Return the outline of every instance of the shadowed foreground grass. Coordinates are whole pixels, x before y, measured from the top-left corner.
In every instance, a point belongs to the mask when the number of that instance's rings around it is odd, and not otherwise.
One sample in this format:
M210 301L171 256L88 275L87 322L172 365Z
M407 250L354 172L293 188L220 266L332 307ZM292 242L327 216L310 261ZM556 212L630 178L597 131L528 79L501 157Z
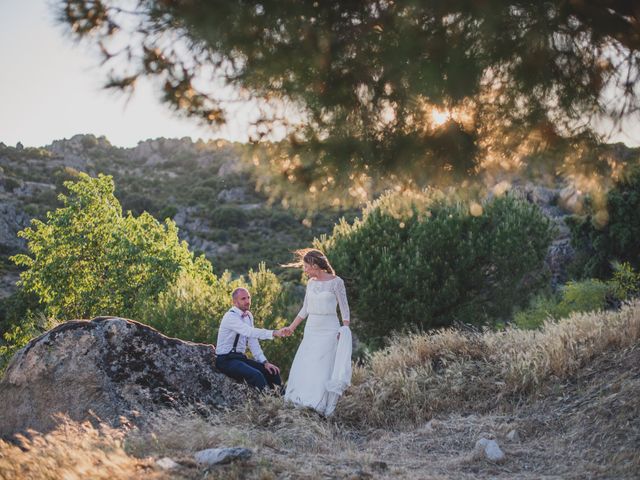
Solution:
M540 332L509 330L504 332L464 333L452 331L395 338L389 348L373 355L368 365L356 368L353 386L339 404L336 415L327 420L310 411L291 408L280 399L270 397L241 405L237 409L204 417L191 412L166 411L155 414L144 427L114 428L62 421L60 427L46 436L35 433L28 439L23 437L20 446L0 442L0 478L48 479L209 478L239 479L312 478L401 478L421 479L450 478L511 478L529 479L636 478L640 467L640 341L640 303L615 312L576 315L557 323L547 323ZM194 451L220 446L246 446L255 452L249 461L206 469L193 463ZM506 454L506 462L496 465L473 454L474 443L482 436L496 439ZM167 456L179 463L178 469L163 471L155 460ZM507 436L514 429L519 439Z

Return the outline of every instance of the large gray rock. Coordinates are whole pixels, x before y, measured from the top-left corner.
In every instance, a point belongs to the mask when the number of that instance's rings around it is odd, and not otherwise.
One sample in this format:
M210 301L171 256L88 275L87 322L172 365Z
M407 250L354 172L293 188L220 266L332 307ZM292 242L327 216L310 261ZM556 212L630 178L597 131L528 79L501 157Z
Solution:
M215 354L211 345L198 344L167 337L150 327L134 321L111 317L99 317L90 321L76 320L64 323L33 340L13 357L0 383L0 437L7 437L29 428L44 432L56 426L53 414L62 413L77 421L93 418L93 414L102 420L117 425L122 417L144 423L145 413L163 408L191 405L208 410L236 405L243 401L248 393L248 389L215 370Z

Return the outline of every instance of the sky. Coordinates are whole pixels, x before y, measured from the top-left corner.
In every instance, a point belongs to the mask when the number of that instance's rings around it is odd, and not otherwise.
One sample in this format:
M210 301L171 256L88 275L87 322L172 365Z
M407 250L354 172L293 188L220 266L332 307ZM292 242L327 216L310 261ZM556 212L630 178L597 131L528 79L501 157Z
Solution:
M99 67L99 58L85 45L75 43L56 22L49 0L0 0L0 141L12 147L19 141L25 146L45 146L57 139L68 138L80 133L103 135L115 146L131 147L146 139L159 137L174 138L188 137L205 139L224 138L236 141L246 141L245 128L234 126L221 133L216 133L198 125L197 121L179 117L160 102L149 83L141 82L132 97L102 89L106 74Z
M190 137L194 140L224 138L234 141L247 141L246 129L240 119L219 133L201 126L193 119L180 118L161 102L149 83L141 81L132 97L102 89L106 74L98 67L99 58L88 46L77 44L65 35L63 27L57 24L49 0L0 0L0 142L13 146L19 141L25 146L45 146L57 139L68 138L80 133L106 137L114 146L131 147L146 139L160 137L173 138ZM640 146L640 123L636 121L626 124L622 131L612 134L611 142L621 141L630 146Z

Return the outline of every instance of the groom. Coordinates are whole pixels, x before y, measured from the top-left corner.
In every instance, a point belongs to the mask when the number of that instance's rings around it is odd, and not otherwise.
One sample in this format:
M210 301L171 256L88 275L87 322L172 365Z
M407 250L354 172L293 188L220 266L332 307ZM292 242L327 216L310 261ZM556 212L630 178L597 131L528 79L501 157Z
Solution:
M224 315L219 328L216 351L217 352L216 365L217 369L238 381L245 381L250 385L262 391L268 387L272 388L281 386L280 369L275 365L268 362L260 346L259 340L270 339L288 336L289 332L285 329L275 330L268 330L253 327L253 317L249 309L251 305L251 296L246 288L236 288L232 293L232 301L234 306ZM248 345L254 358L253 360L246 357L245 352Z

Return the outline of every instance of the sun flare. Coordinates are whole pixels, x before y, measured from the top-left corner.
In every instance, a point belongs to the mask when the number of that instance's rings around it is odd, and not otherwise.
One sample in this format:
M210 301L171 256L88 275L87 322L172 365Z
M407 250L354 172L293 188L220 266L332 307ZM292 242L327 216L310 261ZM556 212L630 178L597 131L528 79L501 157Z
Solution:
M432 119L434 126L441 126L451 118L451 113L446 110L441 110L434 108L431 112Z

